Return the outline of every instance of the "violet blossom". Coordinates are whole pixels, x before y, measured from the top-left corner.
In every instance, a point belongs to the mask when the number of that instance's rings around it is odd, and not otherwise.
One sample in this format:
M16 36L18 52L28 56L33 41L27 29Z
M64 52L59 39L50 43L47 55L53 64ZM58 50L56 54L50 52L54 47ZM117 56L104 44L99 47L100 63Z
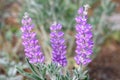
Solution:
M52 25L51 25L50 29L51 31L50 36L50 40L52 48L52 58L53 62L57 63L62 66L63 66L63 67L67 65L67 60L65 54L66 56L66 47L65 43L64 34L61 30L62 29L62 25L60 24L56 24L56 23Z
M75 52L77 53L75 57L74 58L77 64L80 65L86 65L91 62L91 60L90 56L91 56L93 52L92 48L93 50L93 43L92 36L93 38L92 30L92 26L87 22L88 18L87 14L88 6L88 5L83 6L85 7L80 7L78 11L78 15L75 19L76 23L75 29L76 27L76 32L77 32L75 37L76 39L76 48Z
M36 33L32 31L34 27L33 23L32 25L32 20L26 12L22 20L22 25L21 29L22 33L22 42L23 40L22 44L23 44L26 57L28 58L30 63L43 63L44 62L44 58L43 53L42 53L39 45L38 44L38 40L36 38Z

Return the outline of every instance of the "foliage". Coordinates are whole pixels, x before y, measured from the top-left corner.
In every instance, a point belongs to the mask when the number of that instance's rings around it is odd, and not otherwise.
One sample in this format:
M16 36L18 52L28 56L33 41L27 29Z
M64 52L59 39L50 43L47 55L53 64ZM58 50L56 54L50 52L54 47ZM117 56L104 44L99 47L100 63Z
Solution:
M28 68L27 66L25 67L26 66L21 63L22 62L17 63L14 61L13 60L11 61L8 56L5 52L0 52L0 54L1 54L3 58L1 58L0 59L0 67L1 69L4 74L1 74L1 71L0 74L0 80L23 80L23 76L19 75L17 75L17 71L16 66L21 66L22 64L24 68ZM3 57L3 56L4 56L5 57Z
M110 28L111 25L112 27L112 23L108 22L106 22L107 20L107 16L108 18L111 14L112 16L112 14L115 9L115 3L110 0L101 0L101 2L99 6L94 10L93 15L90 19L90 23L92 23L94 28L94 32L93 30L94 34L94 38L96 47L97 46L103 43L108 36L111 35L112 31Z
M20 66L18 66L16 67L19 72L25 76L26 76L34 80L49 80L47 79L54 80L89 80L88 73L87 75L88 71L87 70L80 66L78 69L74 69L71 73L67 71L65 72L64 68L55 64L56 63L47 64L49 65L45 64L33 64L29 63L29 61L30 60L26 59L27 62L31 71L31 73L27 72L24 71L22 67L20 69Z

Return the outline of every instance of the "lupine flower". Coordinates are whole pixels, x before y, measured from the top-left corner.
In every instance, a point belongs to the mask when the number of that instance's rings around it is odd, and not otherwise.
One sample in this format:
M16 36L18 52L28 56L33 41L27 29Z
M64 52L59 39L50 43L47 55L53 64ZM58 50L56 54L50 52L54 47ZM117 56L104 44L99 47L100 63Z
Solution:
M85 7L80 7L78 11L78 16L74 19L76 20L76 24L75 29L76 27L76 32L77 32L75 37L76 39L76 48L75 52L77 53L75 57L74 58L77 64L80 65L85 65L91 62L91 61L90 57L93 52L92 48L93 50L93 43L92 36L93 38L92 31L92 26L89 24L87 22L88 17L87 14L88 5L83 6Z
M35 27L34 26L32 23L32 20L26 12L22 20L22 25L21 29L22 33L22 38L23 42L22 42L25 49L24 49L26 57L28 58L30 63L40 63L44 62L44 58L43 53L42 53L39 45L38 44L38 40L36 38L36 33L31 30Z
M64 34L61 30L62 29L62 25L60 24L56 24L56 23L52 25L51 25L50 29L51 31L50 36L50 40L52 48L52 58L53 62L57 63L62 66L63 66L63 67L67 65L67 62L65 54L66 56L66 47L65 43Z

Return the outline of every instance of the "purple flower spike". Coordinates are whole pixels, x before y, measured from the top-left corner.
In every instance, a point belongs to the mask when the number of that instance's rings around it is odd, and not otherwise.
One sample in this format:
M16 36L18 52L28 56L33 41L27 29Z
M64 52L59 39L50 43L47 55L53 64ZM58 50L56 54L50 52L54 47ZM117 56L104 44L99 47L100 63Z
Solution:
M53 62L57 63L59 65L63 66L63 67L67 65L67 60L65 54L66 56L66 47L64 37L64 33L60 30L62 29L62 25L60 24L58 24L54 23L56 24L51 25L50 29L51 31L50 36L50 40L52 48L52 58Z
M87 17L88 19L87 14L88 5L84 5L86 6L79 8L78 12L78 16L75 18L76 22L76 27L75 25L76 29L76 33L77 32L75 37L76 39L76 44L77 46L75 51L77 54L74 58L77 64L80 65L86 65L91 62L90 56L91 56L93 52L92 48L93 50L93 43L92 36L93 38L92 31L92 26L91 25L87 23Z
M40 49L40 46L38 44L38 40L36 38L36 33L34 32L32 32L32 30L34 26L34 25L30 23L32 23L32 19L29 17L27 13L26 12L22 20L22 25L24 26L21 27L22 35L23 45L25 49L24 49L26 57L29 59L30 63L43 63L44 61L44 57Z

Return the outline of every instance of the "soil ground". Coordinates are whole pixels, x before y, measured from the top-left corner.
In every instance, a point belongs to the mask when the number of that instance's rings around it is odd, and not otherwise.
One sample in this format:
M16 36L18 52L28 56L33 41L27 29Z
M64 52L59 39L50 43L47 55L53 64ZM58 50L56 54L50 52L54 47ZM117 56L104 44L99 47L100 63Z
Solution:
M89 80L120 80L120 43L118 43L114 41L111 41L107 43L108 44L103 45L101 50L100 52L97 56L89 65L90 71L90 75L91 79ZM120 12L120 0L112 0L112 1L117 3L116 12L120 13L118 12Z
M115 42L117 43L110 41L112 42L108 42L110 43L104 45L101 50L97 57L92 61L93 62L89 64L90 71L90 75L91 79L89 80L120 80L120 43Z

